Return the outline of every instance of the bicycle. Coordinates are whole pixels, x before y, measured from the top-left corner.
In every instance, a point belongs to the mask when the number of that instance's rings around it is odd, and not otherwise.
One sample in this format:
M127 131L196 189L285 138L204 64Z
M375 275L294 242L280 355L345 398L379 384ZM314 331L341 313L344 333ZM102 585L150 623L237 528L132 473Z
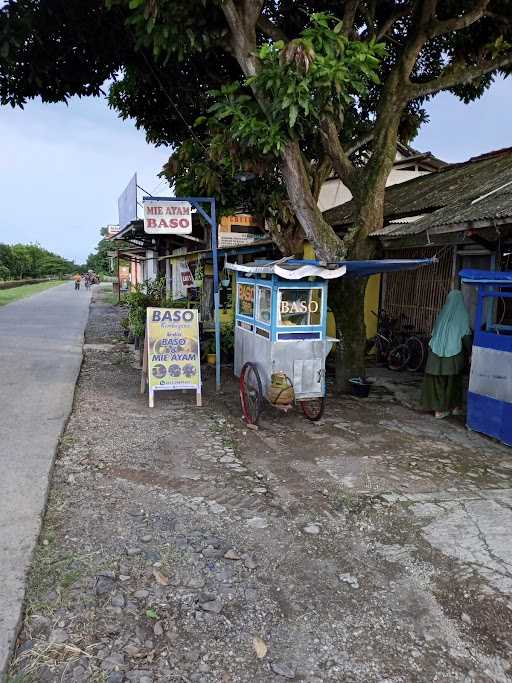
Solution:
M366 348L367 355L375 346L376 354L376 360L378 364L385 365L391 370L398 371L406 369L412 372L416 372L423 368L427 355L427 344L425 338L412 333L413 325L402 323L402 329L397 332L396 329L399 319L392 319L382 310L378 316L373 310L372 313L379 319L379 325L376 335L367 341ZM402 315L400 319L405 322L406 318Z
M382 311L378 314L373 311L371 312L378 320L378 328L376 334L366 342L365 351L367 356L375 346L376 361L378 365L383 365L387 363L389 352L393 346L394 338L394 330L397 320L389 318L385 311Z
M400 371L406 369L411 372L417 372L423 368L427 357L427 343L425 338L419 335L412 333L413 325L406 325L400 335L402 337L401 342L392 348L388 355L388 369L395 371Z

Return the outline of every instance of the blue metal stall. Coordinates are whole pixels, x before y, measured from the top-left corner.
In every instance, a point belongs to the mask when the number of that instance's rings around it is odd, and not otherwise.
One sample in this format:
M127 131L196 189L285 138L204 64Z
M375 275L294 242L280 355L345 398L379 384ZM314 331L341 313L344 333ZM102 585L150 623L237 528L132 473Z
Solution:
M474 329L474 337L468 398L467 419L467 426L471 429L496 438L508 445L512 445L512 324L505 323L512 310L512 272L500 272L467 269L460 271L461 282L479 288Z

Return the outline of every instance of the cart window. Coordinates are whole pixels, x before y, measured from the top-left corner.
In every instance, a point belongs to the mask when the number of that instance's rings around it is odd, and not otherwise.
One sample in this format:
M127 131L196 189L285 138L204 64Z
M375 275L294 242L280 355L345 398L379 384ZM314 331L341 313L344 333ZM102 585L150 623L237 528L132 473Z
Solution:
M512 335L512 298L510 298L510 288L502 288L501 291L506 295L502 296L484 296L483 301L483 318L481 322L481 330L488 333L507 335Z
M238 326L242 329L253 332L253 325L248 323L244 321L239 320L238 322Z
M271 290L269 287L257 286L257 295L256 318L261 322L265 323L270 324L271 318Z
M286 326L296 326L321 325L322 299L322 288L294 289L283 288L279 290L279 325Z
M269 339L270 337L270 333L266 330L262 328L256 327L256 334L266 338Z
M254 294L255 286L251 284L239 283L238 288L238 314L254 318Z

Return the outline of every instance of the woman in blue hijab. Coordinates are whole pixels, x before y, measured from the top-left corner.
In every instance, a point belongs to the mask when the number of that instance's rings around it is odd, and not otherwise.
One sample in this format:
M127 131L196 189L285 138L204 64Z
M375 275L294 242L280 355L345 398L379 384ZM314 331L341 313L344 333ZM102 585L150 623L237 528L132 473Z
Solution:
M430 342L422 394L422 404L425 409L435 411L435 418L444 418L451 414L461 414L463 410L463 372L466 360L466 353L471 351L471 332L468 315L461 290L452 290L447 297L447 301L437 317Z

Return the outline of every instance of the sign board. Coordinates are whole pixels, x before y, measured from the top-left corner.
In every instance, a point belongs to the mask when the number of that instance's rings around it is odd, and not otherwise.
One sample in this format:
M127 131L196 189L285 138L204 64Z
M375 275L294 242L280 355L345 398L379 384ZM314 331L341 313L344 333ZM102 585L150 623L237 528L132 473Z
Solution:
M119 283L120 291L125 292L129 292L130 278L130 270L129 266L119 266Z
M254 285L250 284L240 283L238 286L238 306L239 308L238 313L249 317L253 317L254 313Z
M191 271L185 260L182 260L178 262L179 271L182 287L186 289L193 286L194 283L194 279Z
M136 172L131 179L123 192L118 199L118 204L119 226L121 230L133 221L137 220L137 176Z
M218 239L218 244L219 248L229 248L239 246L245 246L253 244L261 240L266 238L266 235L259 235L243 233L227 232L219 232Z
M152 199L144 198L143 202L144 212L144 231L149 234L190 234L192 231L192 216L191 205L188 201L161 199Z
M111 224L106 226L107 230L107 234L109 237L115 235L120 232L120 226L118 225Z
M147 350L147 371L149 390L149 406L154 407L154 392L164 390L195 389L197 397L197 405L201 406L201 385L198 310L192 309L147 308L146 344Z
M184 258L183 259L171 258L172 284L172 296L173 300L177 300L181 298L185 298L187 295L187 290L183 285L181 274L181 270L186 267L186 262ZM174 257L186 254L186 248L178 248L172 251L172 256Z

